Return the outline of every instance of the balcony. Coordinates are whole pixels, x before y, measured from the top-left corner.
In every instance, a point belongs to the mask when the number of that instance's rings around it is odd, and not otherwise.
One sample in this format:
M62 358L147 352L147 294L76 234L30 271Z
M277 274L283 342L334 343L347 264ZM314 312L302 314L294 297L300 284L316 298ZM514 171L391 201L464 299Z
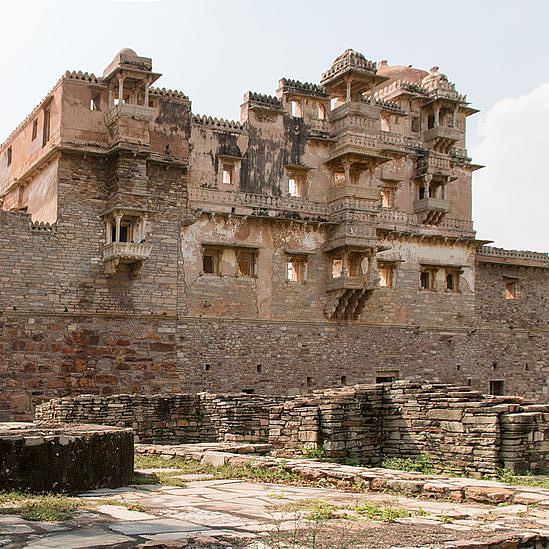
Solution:
M121 118L128 118L141 121L148 122L152 120L154 114L154 110L153 108L141 105L125 103L120 103L115 105L105 113L105 121L107 126L110 126Z
M439 225L444 217L446 213L450 211L450 203L448 200L436 198L425 198L414 201L414 213L418 215L418 221L423 224L432 225Z
M415 177L420 177L427 174L447 176L451 176L453 172L452 164L447 156L430 152L429 154L418 158L416 165Z
M139 243L127 242L112 242L105 245L103 251L103 257L107 275L112 276L116 271L120 264L127 264L132 266L132 272L137 272L144 260L149 258L152 248L152 244L143 242Z
M462 134L461 130L452 127L444 126L436 126L423 132L423 138L425 141L429 141L441 139L453 141L458 141Z
M370 201L379 202L380 198L380 189L372 186L365 186L353 184L345 184L338 187L334 187L330 189L328 197L328 203L346 199L365 200Z
M326 291L329 292L344 290L372 290L376 287L370 279L366 275L354 276L347 276L349 275L335 278L328 278L326 285Z
M375 120L379 120L380 116L381 108L364 101L349 101L340 105L331 111L329 118L332 123L344 118L355 117L365 118Z

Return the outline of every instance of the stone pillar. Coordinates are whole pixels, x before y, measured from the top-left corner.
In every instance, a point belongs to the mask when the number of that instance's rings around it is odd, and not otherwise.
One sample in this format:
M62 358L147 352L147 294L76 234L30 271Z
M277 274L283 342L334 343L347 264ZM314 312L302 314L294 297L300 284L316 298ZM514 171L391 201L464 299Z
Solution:
M434 127L438 127L439 125L440 107L436 107L434 110Z
M149 106L149 82L147 81L146 80L145 85L144 91L145 95L144 102L144 106L147 107Z
M123 103L124 88L123 84L124 80L124 78L120 76L119 79L118 83L119 85L119 93L118 91L119 97L119 104Z
M116 215L115 216L116 229L115 232L115 240L116 242L120 242L120 229L121 217L123 217L119 214L118 214Z
M345 185L349 185L351 183L350 178L350 163L347 161L346 160L343 164L345 177Z
M351 79L347 79L346 84L346 102L350 102L351 100Z
M108 108L110 109L114 106L114 102L112 85L110 84L109 83L108 96Z

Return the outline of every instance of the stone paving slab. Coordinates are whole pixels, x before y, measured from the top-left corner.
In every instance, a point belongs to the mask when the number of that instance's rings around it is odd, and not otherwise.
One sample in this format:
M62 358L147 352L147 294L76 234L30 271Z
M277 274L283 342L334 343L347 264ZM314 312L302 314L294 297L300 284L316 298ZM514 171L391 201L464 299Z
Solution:
M223 443L206 445L185 445L171 446L136 444L136 452L143 454L162 455L167 454L187 458L200 459L204 462L220 464L225 463L246 463L253 466L276 466L300 473L313 480L317 480L322 477L350 485L359 481L367 483L369 489L373 491L408 491L419 496L441 499L450 499L456 502L470 501L489 504L508 503L526 503L529 497L531 502L549 509L549 489L509 485L495 481L437 475L426 475L419 473L380 468L370 468L350 466L305 459L285 459L269 456L247 455L232 453L230 445Z

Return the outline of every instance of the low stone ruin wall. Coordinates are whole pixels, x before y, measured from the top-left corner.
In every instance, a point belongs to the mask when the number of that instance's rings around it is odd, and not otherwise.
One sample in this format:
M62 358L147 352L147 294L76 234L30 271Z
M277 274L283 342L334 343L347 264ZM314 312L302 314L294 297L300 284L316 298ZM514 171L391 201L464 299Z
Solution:
M322 447L328 457L340 459L351 458L370 466L380 465L384 458L414 458L428 454L435 468L482 473L494 473L498 467L507 467L518 472L549 468L549 406L524 405L520 397L488 397L468 388L437 384L421 384L408 381L399 381L392 384L362 385L314 392L310 395L291 397L268 397L244 394L216 395L205 393L190 395L118 395L107 397L86 395L49 401L37 408L37 417L43 421L92 422L132 427L140 442L165 443L180 443L230 441L269 443L281 453L293 454Z
M52 400L37 407L36 418L42 421L57 422L81 422L85 421L107 425L130 427L134 430L137 440L142 443L187 443L212 442L226 440L244 440L250 442L263 442L269 438L269 408L280 399L246 394L218 395L203 393L195 394L172 394L150 395L126 394L104 397L96 395L81 395L73 398L67 397Z
M133 450L133 434L131 429L118 428L101 425L78 425L11 422L0 424L0 488L5 489L12 489L38 491L65 491L72 492L105 487L113 488L126 485L130 482L133 474L134 457Z

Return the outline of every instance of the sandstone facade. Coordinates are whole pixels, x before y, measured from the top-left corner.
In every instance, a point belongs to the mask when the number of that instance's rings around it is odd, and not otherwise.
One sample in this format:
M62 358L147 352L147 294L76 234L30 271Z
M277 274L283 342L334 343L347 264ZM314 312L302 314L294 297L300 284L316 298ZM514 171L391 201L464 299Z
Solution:
M100 78L87 73L66 72L47 96L0 148L0 349L0 414L6 418L27 419L34 403L49 397L89 392L101 393L214 390L279 394L307 392L320 387L404 378L462 382L487 393L518 393L547 402L548 254L499 250L476 239L471 217L471 173L476 169L465 149L465 118L476 111L435 66L430 72L369 61L350 49L336 59L317 85L282 78L275 97L246 92L238 123L192 114L190 101L183 93L151 87L156 79L151 60L123 49Z

